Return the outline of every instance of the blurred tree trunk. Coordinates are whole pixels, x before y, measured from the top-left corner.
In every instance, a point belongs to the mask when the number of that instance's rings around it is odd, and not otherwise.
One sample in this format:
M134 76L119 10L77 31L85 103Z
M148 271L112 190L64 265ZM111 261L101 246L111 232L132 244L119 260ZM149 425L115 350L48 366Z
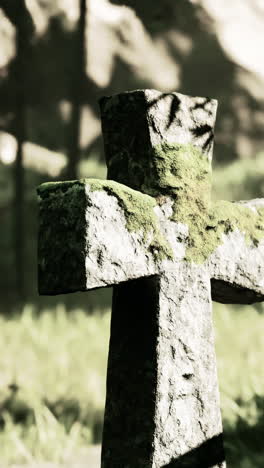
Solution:
M71 88L70 92L72 109L71 107L71 116L69 125L68 142L68 165L66 171L66 178L71 179L78 179L78 165L80 158L80 135L81 117L83 94L84 82L86 74L86 51L85 38L86 22L87 0L79 0L79 9L80 13L76 33L75 46L73 50L72 64L73 62L72 73Z
M17 0L15 7L14 23L16 27L16 57L14 66L15 102L13 126L13 133L17 140L17 151L14 169L14 249L15 260L14 262L15 272L15 284L17 299L22 302L25 298L25 277L26 273L25 262L25 230L24 193L25 189L24 184L23 153L23 144L26 139L26 107L27 69L29 66L29 59L30 39L33 31L32 28L31 18L23 0Z

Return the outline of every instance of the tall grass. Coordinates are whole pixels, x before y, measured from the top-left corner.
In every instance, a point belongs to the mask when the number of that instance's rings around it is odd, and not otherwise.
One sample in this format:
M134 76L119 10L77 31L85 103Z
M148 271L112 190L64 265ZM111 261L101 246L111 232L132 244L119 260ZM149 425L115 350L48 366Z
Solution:
M52 310L47 310L38 315L34 314L34 309L30 306L25 307L21 316L17 315L9 319L0 317L1 332L0 351L0 424L2 429L0 433L0 462L7 466L12 463L51 460L59 463L64 461L87 445L100 440L105 392L105 382L110 313L96 313L88 316L81 310L75 310L69 315L62 305Z
M27 305L21 314L8 318L0 317L1 334L0 349L0 426L0 466L8 467L15 463L26 463L35 466L42 460L54 462L59 465L74 457L90 444L100 441L105 393L105 381L109 331L110 311L88 315L79 309L67 314L63 305L36 315L32 306ZM214 315L217 357L228 464L229 468L262 468L264 464L262 449L264 404L264 369L262 365L264 346L264 314L260 314L262 308L221 306L216 304L214 308Z
M218 371L220 387L221 403L224 426L225 444L230 468L260 468L264 466L263 438L264 430L264 369L262 365L264 349L264 309L263 305L249 306L226 306L215 303L214 310L215 332Z

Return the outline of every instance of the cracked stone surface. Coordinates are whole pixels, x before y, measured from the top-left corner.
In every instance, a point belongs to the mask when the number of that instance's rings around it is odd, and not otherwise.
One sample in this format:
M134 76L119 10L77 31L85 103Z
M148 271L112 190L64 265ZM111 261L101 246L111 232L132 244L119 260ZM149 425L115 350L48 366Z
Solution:
M119 205L117 199L103 191L89 192L89 185L86 186L89 208L86 213L87 221L87 251L89 254L86 258L87 289L111 284L117 284L121 282L154 274L155 268L152 255L148 251L148 246L152 238L152 232L149 233L149 241L142 243L142 233L129 232L126 227L126 219L123 210Z
M158 364L157 379L157 395L155 417L154 450L153 467L161 467L167 464L172 460L186 453L186 449L191 450L202 444L206 439L210 439L222 430L217 387L217 379L212 322L210 283L209 277L204 267L184 263L180 263L160 279L159 306L159 334L157 342L157 360Z
M114 285L107 381L107 391L102 452L102 468L206 468L225 468L212 318L212 300L227 303L250 303L264 300L264 200L212 203L210 199L211 179L211 164L216 101L205 98L193 98L176 93L162 94L152 89L121 94L101 101L102 124L109 175L114 181L99 181L92 179L41 185L38 191L40 203L39 256L39 289L41 294L55 294Z

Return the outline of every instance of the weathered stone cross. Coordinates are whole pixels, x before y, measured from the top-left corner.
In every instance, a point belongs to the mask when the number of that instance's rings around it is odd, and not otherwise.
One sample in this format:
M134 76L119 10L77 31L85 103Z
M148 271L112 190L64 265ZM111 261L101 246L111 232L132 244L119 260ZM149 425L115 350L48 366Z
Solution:
M139 90L101 99L102 122L109 181L90 179L41 185L38 190L40 201L39 260L39 294L55 294L114 285L113 302L102 457L102 468L225 467L221 436L222 432L212 322L212 299L224 303L250 303L264 300L264 199L233 203L224 201L211 203L211 160L216 101L203 98L194 98L175 93L165 94L152 90Z

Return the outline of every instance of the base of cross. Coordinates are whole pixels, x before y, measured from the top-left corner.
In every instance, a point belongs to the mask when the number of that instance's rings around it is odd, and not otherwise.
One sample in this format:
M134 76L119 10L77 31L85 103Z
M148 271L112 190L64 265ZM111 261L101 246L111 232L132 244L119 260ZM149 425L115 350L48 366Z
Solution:
M137 468L163 468L167 467L188 468L225 467L214 346L210 294L210 282L204 268L182 264L162 278L157 276L133 281L114 287L110 347L108 365L107 394L102 453L102 468L124 467Z

